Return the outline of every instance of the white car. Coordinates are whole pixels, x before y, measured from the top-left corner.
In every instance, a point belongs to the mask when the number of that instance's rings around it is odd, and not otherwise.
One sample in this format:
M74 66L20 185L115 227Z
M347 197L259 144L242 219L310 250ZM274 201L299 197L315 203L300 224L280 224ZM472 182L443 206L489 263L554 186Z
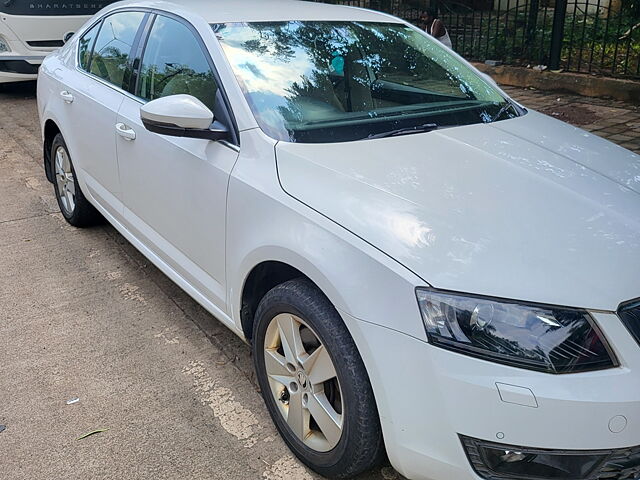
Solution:
M347 478L373 467L386 454L395 468L409 479L455 480L488 479L638 479L640 472L640 158L622 147L520 106L452 51L400 19L374 11L291 0L187 0L179 4L144 0L113 4L100 12L63 48L46 59L39 73L38 104L44 141L44 164L64 217L74 226L92 225L102 215L158 267L229 328L252 345L257 377L274 423L291 450L310 468L328 477Z
M13 0L1 0L0 5L0 83L35 80L39 66L47 54L60 47L96 12L115 0L51 1Z

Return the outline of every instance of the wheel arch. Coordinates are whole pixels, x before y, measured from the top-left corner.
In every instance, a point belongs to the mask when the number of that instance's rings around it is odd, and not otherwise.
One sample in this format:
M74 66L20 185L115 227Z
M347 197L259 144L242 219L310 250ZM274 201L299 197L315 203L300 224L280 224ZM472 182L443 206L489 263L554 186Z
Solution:
M53 184L54 178L51 159L51 147L53 140L58 133L62 133L57 123L52 119L50 118L45 121L43 129L43 159L45 172L47 180L48 180Z
M344 300L325 275L307 261L293 252L287 250L280 251L280 255L276 255L262 256L259 251L252 255L253 260L248 262L242 277L242 287L238 293L238 298L233 304L239 306L235 309L239 317L239 322L245 337L250 343L252 339L254 316L258 305L266 293L276 286L294 278L305 278L311 282L327 297L335 308L345 308Z

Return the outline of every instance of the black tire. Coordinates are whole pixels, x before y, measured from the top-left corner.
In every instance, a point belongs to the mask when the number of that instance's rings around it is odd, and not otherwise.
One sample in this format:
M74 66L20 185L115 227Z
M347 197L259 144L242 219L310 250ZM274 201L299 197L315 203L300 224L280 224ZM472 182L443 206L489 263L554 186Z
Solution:
M61 134L57 134L52 141L50 152L51 171L53 175L54 192L61 212L67 222L76 227L86 227L95 225L102 222L103 218L93 205L91 205L82 192L77 181L77 177L70 154L63 137ZM56 153L60 147L65 150L74 181L75 201L72 209L66 206L61 197L59 189L58 175L56 169Z
M253 357L259 383L266 405L277 428L292 452L305 464L317 473L330 478L350 478L368 470L379 464L384 457L384 447L377 408L367 372L354 342L336 309L317 287L306 279L301 278L288 281L275 287L266 294L259 304L256 313L253 334ZM265 366L265 341L269 325L276 316L283 313L293 314L303 320L325 347L336 371L342 402L343 425L340 440L330 451L322 452L309 448L290 429L271 390Z

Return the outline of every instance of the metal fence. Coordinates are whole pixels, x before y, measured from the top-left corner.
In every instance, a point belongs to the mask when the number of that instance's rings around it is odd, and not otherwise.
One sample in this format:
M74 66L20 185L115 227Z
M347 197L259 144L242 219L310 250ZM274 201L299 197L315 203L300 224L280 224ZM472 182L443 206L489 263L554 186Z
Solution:
M496 60L506 64L537 67L543 69L590 73L640 79L640 17L622 9L618 0L370 0L323 0L337 3L365 7L388 12L417 24L420 13L429 6L438 8L442 20L449 32L455 50L468 59L477 61Z

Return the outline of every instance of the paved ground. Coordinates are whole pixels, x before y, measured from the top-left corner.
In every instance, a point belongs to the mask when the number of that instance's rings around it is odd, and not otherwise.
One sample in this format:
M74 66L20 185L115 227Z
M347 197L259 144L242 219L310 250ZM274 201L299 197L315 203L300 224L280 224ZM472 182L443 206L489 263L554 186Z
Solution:
M512 87L504 87L506 91L514 98L526 106L567 122L572 123L582 128L619 144L635 152L640 154L640 105L635 105L619 101L562 94L556 94L537 90Z
M64 223L41 167L41 148L32 86L0 90L0 314L0 423L8 428L0 434L0 476L10 479L99 478L301 480L316 479L292 458L272 427L253 380L249 349L150 264L109 225L79 231ZM578 107L584 109L579 119L591 130L639 150L639 108L618 103L524 90L508 89L526 105L560 115ZM365 477L376 480L400 478L389 466ZM78 436L102 427L109 430L79 441ZM68 406L65 401L79 396L80 402Z

